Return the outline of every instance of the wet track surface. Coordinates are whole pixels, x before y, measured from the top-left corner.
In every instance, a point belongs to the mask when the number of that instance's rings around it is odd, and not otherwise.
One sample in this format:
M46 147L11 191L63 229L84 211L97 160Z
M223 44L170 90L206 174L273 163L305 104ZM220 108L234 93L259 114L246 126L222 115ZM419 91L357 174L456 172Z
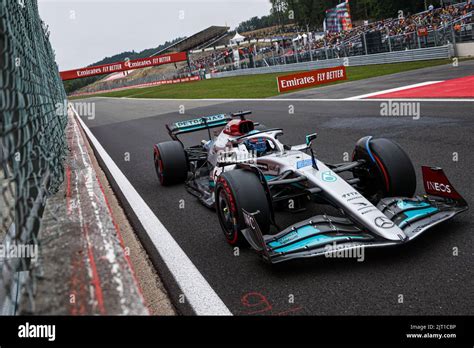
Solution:
M435 165L443 167L452 183L472 207L473 203L472 157L474 126L474 102L421 102L419 121L408 117L380 117L380 102L374 101L251 101L227 102L136 100L96 98L87 100L96 102L96 119L84 120L112 158L220 297L234 314L305 315L473 314L474 256L473 245L472 210L436 227L410 243L399 247L367 250L363 263L353 259L338 259L318 258L294 261L274 266L266 265L250 250L242 249L237 257L224 239L215 213L205 208L180 185L164 188L159 186L153 164L152 147L154 143L169 140L164 124L204 115L249 109L254 111L252 119L271 127L282 127L286 133L280 140L289 144L303 144L305 133L318 132L319 136L315 143L315 152L319 159L330 162L342 162L346 153L351 154L355 142L361 137L368 135L391 138L401 144L412 160L417 170L418 192L423 193L420 165ZM286 213L277 215L278 222L284 226L313 215L324 213L323 207L319 206L312 210L297 214ZM206 137L205 133L185 135L189 144L198 142ZM179 105L185 105L185 114L178 114ZM294 107L294 114L288 113Z

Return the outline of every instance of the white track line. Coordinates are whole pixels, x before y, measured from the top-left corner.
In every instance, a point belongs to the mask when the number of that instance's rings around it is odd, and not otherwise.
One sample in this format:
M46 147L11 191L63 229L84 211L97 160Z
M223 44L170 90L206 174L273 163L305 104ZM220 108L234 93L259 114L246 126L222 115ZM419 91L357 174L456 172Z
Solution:
M167 99L155 98L132 98L122 97L118 98L114 97L93 97L99 99L131 100L138 101L158 101L197 102L201 101L214 102L268 102L369 102L392 101L401 101L424 102L474 102L474 98L392 98L357 99L345 99L323 98L319 99L315 98L307 98L309 99L301 98L244 98L240 99L236 98L227 98L189 99L173 99L165 98Z
M442 81L430 81L426 82L415 84L405 86L376 92L360 95L348 98L345 98L345 100L356 100L368 98L370 97L384 94L389 93L401 91L408 89L425 86L441 82L444 82Z
M86 134L111 174L148 235L154 246L179 286L186 300L197 315L233 315L227 307L211 287L203 276L152 211L112 159L73 108L75 114Z

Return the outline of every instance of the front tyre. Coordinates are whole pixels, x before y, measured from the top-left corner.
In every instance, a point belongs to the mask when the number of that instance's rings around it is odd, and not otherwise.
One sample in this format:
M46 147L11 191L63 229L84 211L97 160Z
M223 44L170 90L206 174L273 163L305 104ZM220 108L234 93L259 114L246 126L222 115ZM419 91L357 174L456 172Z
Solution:
M271 209L263 186L258 177L253 172L240 169L222 173L218 178L215 190L215 194L216 210L222 230L227 241L231 245L246 245L247 243L241 232L246 226L242 212L243 209L250 213L259 212L255 217L260 229L263 234L268 234L271 223Z
M367 163L360 168L354 169L354 176L360 179L360 190L367 196L375 196L380 199L386 197L412 197L416 190L416 174L412 162L400 145L393 141L385 138L381 138L363 137L357 143L353 155L353 161L364 159Z
M188 173L188 164L185 151L180 142L176 141L167 141L154 145L154 162L156 173L161 185L165 186L182 183L187 179Z

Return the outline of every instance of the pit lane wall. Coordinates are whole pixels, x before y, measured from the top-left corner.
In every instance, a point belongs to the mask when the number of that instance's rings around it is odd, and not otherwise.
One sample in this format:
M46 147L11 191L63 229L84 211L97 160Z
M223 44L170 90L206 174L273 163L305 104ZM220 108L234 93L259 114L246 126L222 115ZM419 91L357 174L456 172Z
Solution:
M311 70L341 66L359 66L417 61L452 58L455 54L454 47L451 43L444 46L409 50L357 56L353 56L341 58L280 65L257 68L241 69L231 71L212 73L210 77L217 78L261 74Z

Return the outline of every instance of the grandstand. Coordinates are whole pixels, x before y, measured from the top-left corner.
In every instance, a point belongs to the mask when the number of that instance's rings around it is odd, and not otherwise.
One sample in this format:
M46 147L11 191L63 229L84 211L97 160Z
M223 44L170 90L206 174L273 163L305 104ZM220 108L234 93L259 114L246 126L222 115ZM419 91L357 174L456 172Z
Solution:
M107 77L78 91L87 92L130 86L159 80L180 78L194 75L203 78L213 73L232 70L329 59L368 54L440 46L455 42L474 41L472 23L473 5L468 2L454 5L448 5L401 18L389 19L367 23L358 23L350 30L328 33L304 30L294 25L276 26L240 33L245 38L236 45L230 42L235 33L224 26L211 26L158 52L153 55L175 52L188 52L188 61L174 64L136 70L128 75Z
M231 47L192 51L189 58L191 74L202 74L202 69L207 73L237 69L295 63L313 60L319 60L369 54L439 46L468 41L474 41L472 23L473 4L464 2L458 4L445 6L400 18L390 19L368 23L360 23L350 30L329 33L307 32L291 24L281 28L276 26L243 33L246 39L239 43L239 54L238 65L232 64L234 51ZM222 58L225 51L231 56L226 59Z
M206 48L210 46L215 46L217 42L228 35L229 28L222 26L211 26L197 33L159 51L152 55L153 56L167 53L178 52L184 52L196 49Z

